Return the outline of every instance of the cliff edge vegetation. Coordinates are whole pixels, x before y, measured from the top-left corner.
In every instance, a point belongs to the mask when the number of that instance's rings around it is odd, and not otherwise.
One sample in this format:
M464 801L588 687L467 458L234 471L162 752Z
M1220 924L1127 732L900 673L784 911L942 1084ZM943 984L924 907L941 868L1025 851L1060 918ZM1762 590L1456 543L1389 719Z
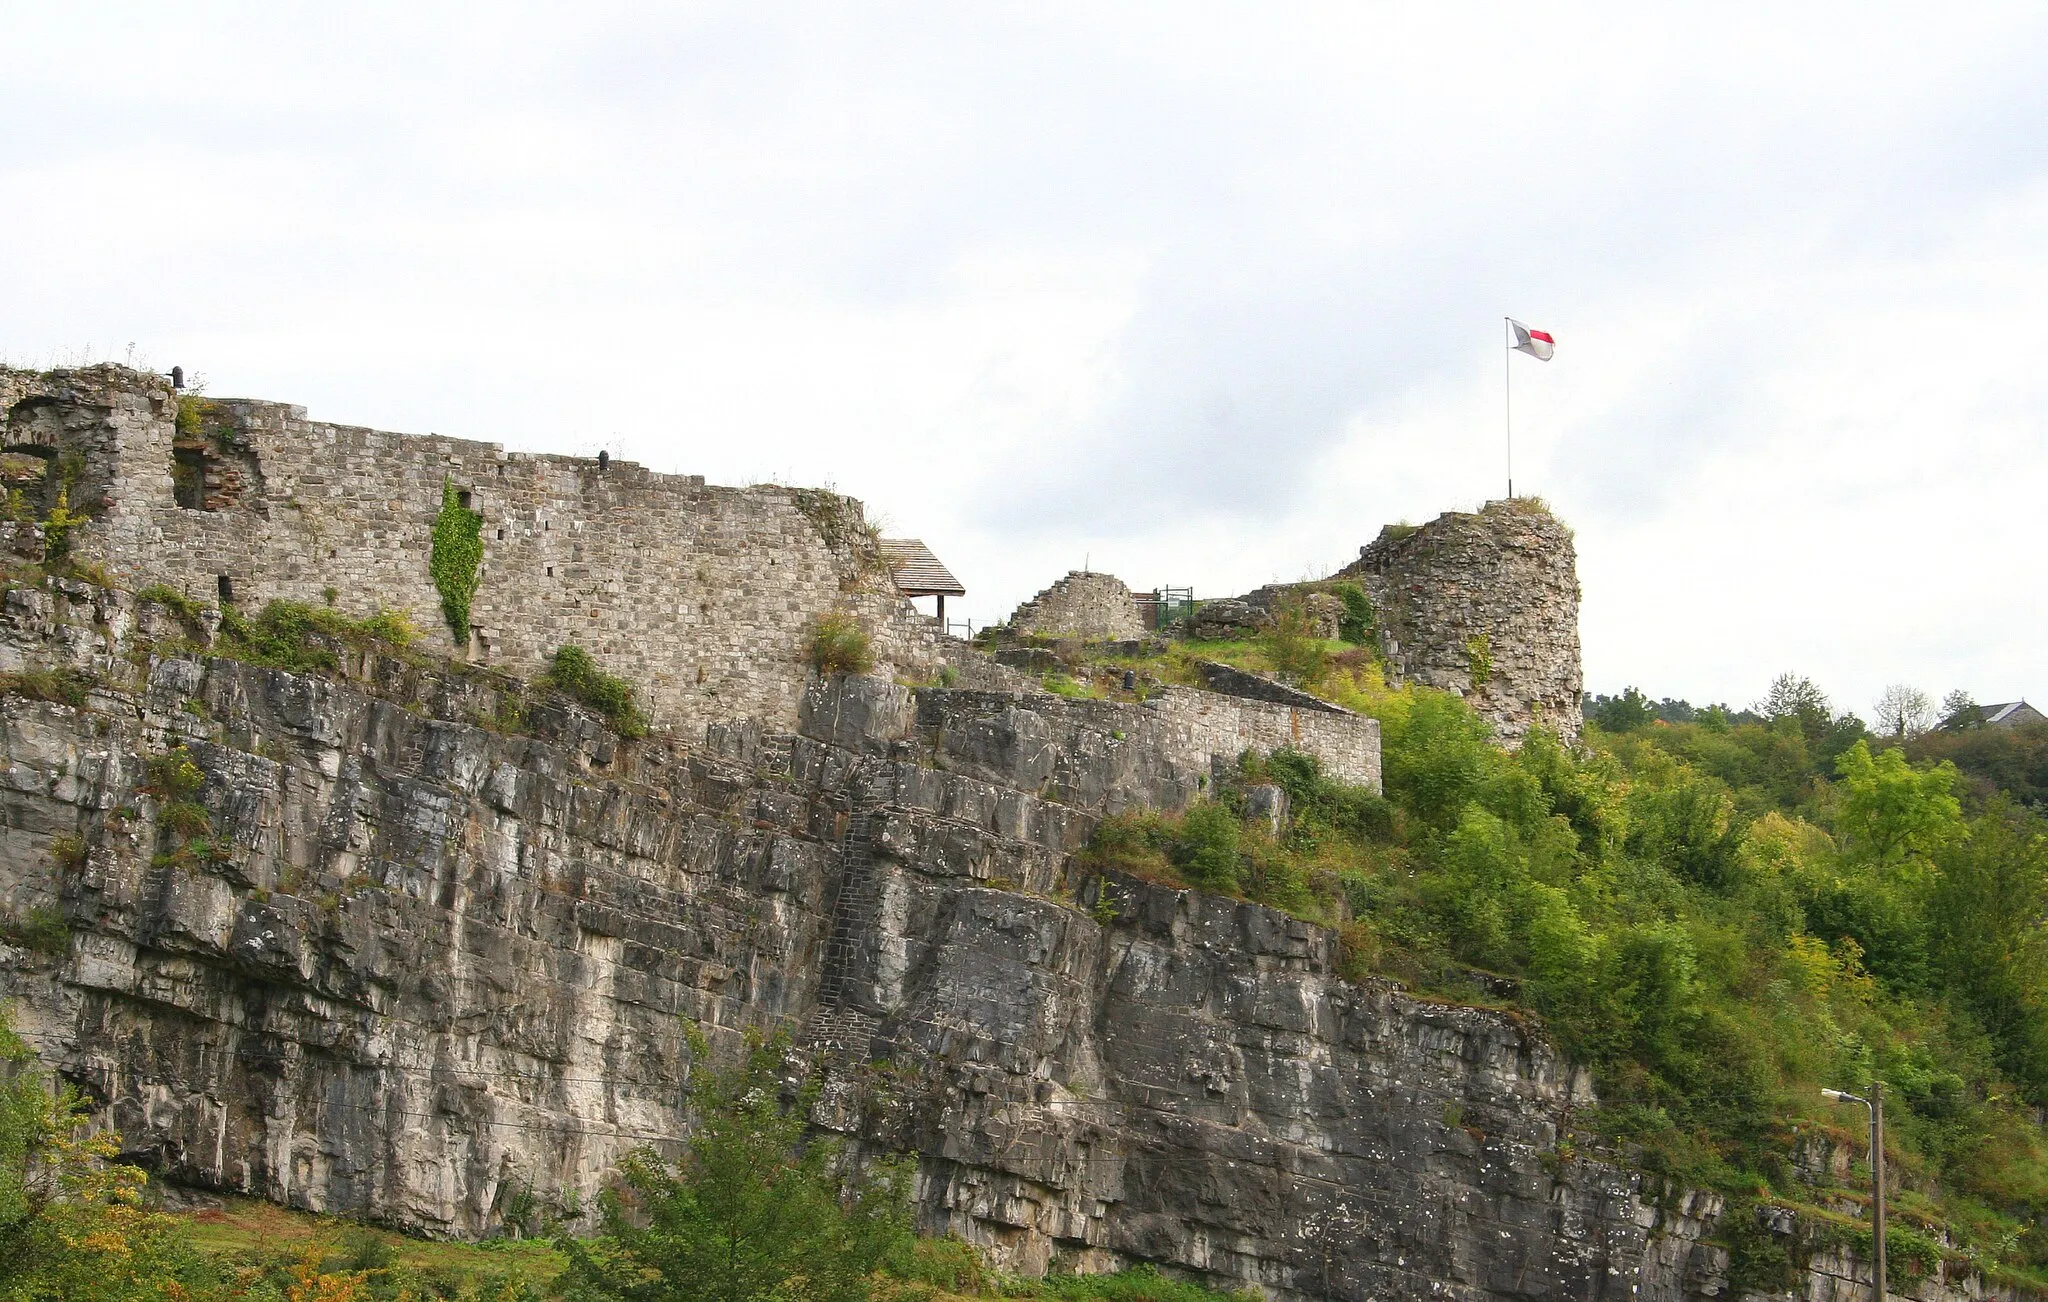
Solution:
M1383 722L1385 798L1331 782L1303 755L1247 756L1238 775L1181 815L1141 812L1105 820L1080 859L1085 865L1257 900L1342 929L1347 976L1387 975L1445 1001L1529 1009L1573 1058L1593 1068L1601 1104L1556 1151L1564 1163L1588 1141L1677 1187L1713 1188L1731 1199L1720 1229L1739 1285L1783 1289L1816 1250L1868 1243L1868 1227L1854 1218L1869 1189L1861 1112L1823 1102L1819 1090L1885 1083L1896 1208L1890 1268L1903 1289L1945 1259L2036 1288L2048 1279L2048 1155L2039 1120L2048 1092L2048 821L1986 782L1964 785L1952 764L1913 760L1807 690L1748 722L1647 723L1619 732L1592 726L1576 750L1538 728L1511 754L1455 695L1379 688L1357 702ZM1764 1207L1797 1211L1797 1235L1757 1230ZM1276 825L1261 785L1283 788L1289 813Z

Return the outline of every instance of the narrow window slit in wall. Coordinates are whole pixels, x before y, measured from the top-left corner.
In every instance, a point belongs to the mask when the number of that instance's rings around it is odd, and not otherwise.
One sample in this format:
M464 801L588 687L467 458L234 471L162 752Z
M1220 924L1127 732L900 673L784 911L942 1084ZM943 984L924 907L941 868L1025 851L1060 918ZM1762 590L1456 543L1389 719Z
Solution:
M496 530L496 536L497 540L502 541L505 539L506 533L505 528L501 527Z
M230 577L226 575L218 575L217 580L218 599L224 605L233 603L233 589Z
M458 490L457 497L460 507L465 510L474 510L472 501L473 493L469 490Z

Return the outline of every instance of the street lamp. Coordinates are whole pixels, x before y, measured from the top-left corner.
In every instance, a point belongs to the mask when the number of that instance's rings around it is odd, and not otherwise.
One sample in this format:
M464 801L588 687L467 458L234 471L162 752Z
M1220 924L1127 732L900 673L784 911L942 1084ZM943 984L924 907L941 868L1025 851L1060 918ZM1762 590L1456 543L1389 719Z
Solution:
M1882 1082L1873 1082L1869 1098L1825 1087L1821 1091L1823 1098L1836 1102L1850 1102L1865 1106L1870 1115L1870 1158L1873 1192L1873 1233L1874 1253L1873 1302L1886 1302L1886 1238Z

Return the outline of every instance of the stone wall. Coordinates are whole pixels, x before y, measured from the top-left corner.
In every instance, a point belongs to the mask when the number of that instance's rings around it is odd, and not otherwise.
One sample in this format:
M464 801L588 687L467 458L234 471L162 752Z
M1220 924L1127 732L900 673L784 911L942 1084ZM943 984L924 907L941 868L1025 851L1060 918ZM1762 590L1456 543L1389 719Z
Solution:
M1447 513L1418 528L1389 527L1336 577L1363 581L1376 607L1390 670L1398 678L1460 693L1511 742L1538 722L1574 739L1580 730L1582 681L1578 628L1579 590L1572 533L1538 503L1519 499L1489 503L1479 514Z
M375 431L308 420L304 408L242 400L210 401L197 436L177 432L178 397L162 377L105 365L73 372L0 371L0 407L8 442L80 451L86 462L71 505L97 517L77 534L73 552L132 587L162 581L208 603L228 592L245 609L279 597L318 605L329 591L344 612L361 616L380 606L405 611L433 644L523 673L535 672L560 644L576 643L646 694L657 722L692 729L741 715L791 727L806 680L805 634L817 614L838 608L856 614L875 635L883 672L921 674L948 656L878 567L859 502L829 493L772 486L727 488L622 462L507 452L497 444ZM447 628L427 563L445 482L483 515L484 560L468 633L458 639ZM198 478L183 507L176 473Z
M1092 641L1115 641L1143 637L1147 627L1129 587L1112 575L1073 570L1031 600L1018 607L1008 622L1015 634L1075 638Z

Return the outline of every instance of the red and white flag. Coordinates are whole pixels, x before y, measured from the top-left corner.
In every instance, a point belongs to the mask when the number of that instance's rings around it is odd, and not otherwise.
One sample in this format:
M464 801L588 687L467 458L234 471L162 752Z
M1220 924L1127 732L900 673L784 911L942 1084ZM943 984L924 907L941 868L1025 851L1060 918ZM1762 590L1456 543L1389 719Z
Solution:
M1509 322L1517 340L1511 347L1515 350L1524 352L1544 361L1550 360L1554 354L1555 344L1553 337L1545 331L1532 329L1510 318Z

